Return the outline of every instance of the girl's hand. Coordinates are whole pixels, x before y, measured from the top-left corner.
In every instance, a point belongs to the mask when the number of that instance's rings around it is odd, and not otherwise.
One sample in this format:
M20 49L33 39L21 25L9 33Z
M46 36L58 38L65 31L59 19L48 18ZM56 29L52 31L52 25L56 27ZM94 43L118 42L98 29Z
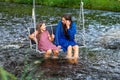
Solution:
M49 35L49 40L52 41L54 40L54 34L50 35L52 36Z
M37 43L37 38L34 37L32 40Z
M53 35L52 33L51 38L55 39L53 38L55 37L54 34Z

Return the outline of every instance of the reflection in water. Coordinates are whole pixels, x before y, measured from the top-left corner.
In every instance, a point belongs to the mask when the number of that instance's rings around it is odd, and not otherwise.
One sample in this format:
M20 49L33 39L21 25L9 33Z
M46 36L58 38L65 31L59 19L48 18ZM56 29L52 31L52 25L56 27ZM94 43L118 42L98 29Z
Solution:
M42 79L48 77L46 78L57 77L61 77L59 78L65 77L71 74L74 74L73 71L76 71L78 68L81 69L83 65L77 64L78 60L79 59L62 59L58 58L60 59L45 59L39 64L38 65L38 69L37 67L36 73L44 72L43 73L42 77L41 75Z
M78 59L76 58L72 59L67 59L68 63L75 64L76 64L78 63Z
M46 67L50 66L48 67L53 66L51 67L55 66L66 65L73 64L77 64L78 63L78 59L77 58L73 59L54 59L50 58L52 59L46 59L42 61L40 65L45 67L46 65Z

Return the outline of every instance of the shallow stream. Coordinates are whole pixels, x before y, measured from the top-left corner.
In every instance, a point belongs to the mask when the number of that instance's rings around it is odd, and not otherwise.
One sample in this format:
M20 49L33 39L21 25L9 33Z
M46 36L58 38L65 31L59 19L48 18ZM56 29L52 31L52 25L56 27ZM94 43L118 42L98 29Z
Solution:
M22 74L23 70L27 69L27 74L29 74L29 77L34 78L31 80L39 80L37 79L44 80L48 79L53 80L120 80L120 49L119 47L112 49L101 44L101 37L108 32L108 31L113 29L120 30L120 12L101 11L97 10L90 10L84 9L85 25L85 41L86 47L80 48L80 54L79 52L80 57L77 64L73 64L73 60L59 59L48 59L46 60L41 57L42 55L30 49L29 44L28 33L27 28L32 26L31 20L32 6L30 5L21 4L5 3L1 3L0 1L0 66L2 66L8 71L14 74L19 79L23 78L27 80ZM65 8L50 7L44 6L40 6L36 5L36 16L37 22L41 20L45 20L46 24L50 24L57 23L60 19L61 21L61 17L64 13L68 13L73 15L73 20L78 24L80 23L78 22L79 16L79 9ZM77 27L77 31L76 40L81 43L81 37L80 39L81 34L83 31L82 27ZM66 54L62 53L60 53L64 55ZM27 64L27 68L25 67ZM120 39L120 35L119 38L117 39Z

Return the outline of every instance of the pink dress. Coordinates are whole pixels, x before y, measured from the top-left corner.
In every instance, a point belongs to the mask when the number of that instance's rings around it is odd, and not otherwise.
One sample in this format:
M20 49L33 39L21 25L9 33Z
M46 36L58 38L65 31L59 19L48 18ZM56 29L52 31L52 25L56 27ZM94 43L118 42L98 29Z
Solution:
M42 32L40 38L38 45L38 49L44 51L46 51L50 49L53 50L58 50L58 46L57 48L56 45L55 45L50 41L48 36L49 34L50 33L46 30L47 31Z

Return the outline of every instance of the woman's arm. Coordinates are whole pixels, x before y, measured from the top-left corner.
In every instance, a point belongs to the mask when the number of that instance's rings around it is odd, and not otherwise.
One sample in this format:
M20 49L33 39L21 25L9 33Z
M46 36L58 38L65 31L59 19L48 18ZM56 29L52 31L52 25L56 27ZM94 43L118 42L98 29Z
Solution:
M60 36L61 34L60 33L62 25L62 23L63 22L59 21L56 27L55 36L54 42L56 46L57 45L58 46L59 45L59 41L61 37Z
M70 25L72 26L68 29L68 33L70 37L70 40L73 40L76 33L76 24L74 22Z

